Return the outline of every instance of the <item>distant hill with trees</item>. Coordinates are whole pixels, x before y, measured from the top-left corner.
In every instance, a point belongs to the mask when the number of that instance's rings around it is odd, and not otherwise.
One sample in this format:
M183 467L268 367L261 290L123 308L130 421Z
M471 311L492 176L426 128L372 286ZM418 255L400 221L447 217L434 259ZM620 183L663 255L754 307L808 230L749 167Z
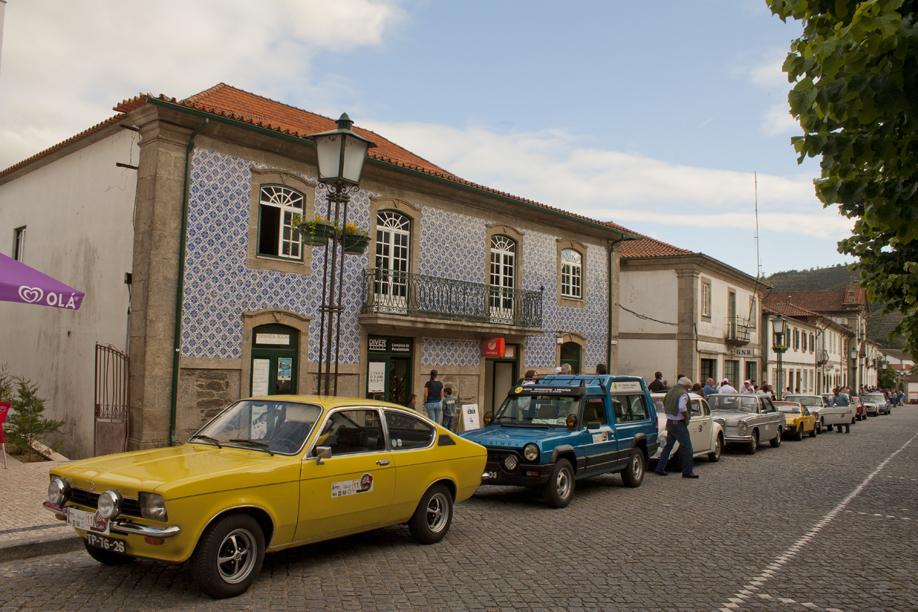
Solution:
M807 270L794 270L778 272L766 278L766 281L774 287L774 291L816 291L841 289L858 280L857 273L844 264L825 268L814 268ZM903 349L905 344L901 339L889 340L889 334L903 318L903 314L896 312L882 315L882 304L876 303L871 303L868 321L868 337L882 346Z

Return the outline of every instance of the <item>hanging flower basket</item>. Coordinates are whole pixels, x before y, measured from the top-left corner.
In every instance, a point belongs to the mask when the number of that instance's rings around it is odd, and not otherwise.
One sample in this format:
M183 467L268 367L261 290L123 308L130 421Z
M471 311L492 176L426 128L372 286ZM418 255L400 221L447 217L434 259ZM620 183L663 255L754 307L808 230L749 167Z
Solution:
M366 249L369 243L369 236L361 234L349 234L345 233L343 236L343 248L345 253L352 254L362 254Z
M304 244L319 246L326 244L329 238L335 236L335 227L324 219L318 217L311 221L304 222L295 218L294 223L302 238Z

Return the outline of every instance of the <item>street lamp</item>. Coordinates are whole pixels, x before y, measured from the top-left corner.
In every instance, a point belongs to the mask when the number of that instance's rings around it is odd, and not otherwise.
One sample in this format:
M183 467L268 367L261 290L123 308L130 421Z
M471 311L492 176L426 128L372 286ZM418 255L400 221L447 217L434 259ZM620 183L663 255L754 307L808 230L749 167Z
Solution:
M373 142L353 132L351 128L353 123L344 112L337 121L336 129L308 136L316 143L319 180L326 188L326 221L332 223L337 229L326 243L323 268L317 391L321 395L337 395L337 387L343 286L345 229L347 222L348 206L352 193L356 193L369 148L376 146ZM334 369L334 383L331 378L332 365Z
M786 334L786 319L781 315L779 315L772 320L773 337L772 350L777 354L777 400L782 399L783 385L782 356L787 349Z
M850 356L851 360L855 363L854 367L855 377L853 388L854 388L854 393L859 393L859 382L857 372L858 374L858 366L857 359L858 361L859 352L856 346L851 348L850 352Z

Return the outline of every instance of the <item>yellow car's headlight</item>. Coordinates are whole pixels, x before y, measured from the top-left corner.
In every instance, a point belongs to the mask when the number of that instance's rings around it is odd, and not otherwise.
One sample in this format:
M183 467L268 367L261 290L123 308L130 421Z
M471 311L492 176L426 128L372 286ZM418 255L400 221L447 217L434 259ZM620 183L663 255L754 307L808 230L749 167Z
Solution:
M141 515L145 518L160 521L166 521L168 517L165 505L165 501L161 495L152 493L140 493L139 498L139 503L141 511Z

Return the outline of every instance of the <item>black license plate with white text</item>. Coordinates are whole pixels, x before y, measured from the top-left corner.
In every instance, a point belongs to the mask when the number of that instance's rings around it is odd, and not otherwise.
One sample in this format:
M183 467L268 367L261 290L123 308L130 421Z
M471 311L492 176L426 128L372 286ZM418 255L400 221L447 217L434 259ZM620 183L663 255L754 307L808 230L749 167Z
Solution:
M86 533L85 537L87 544L96 548L116 553L127 554L126 541L99 535L92 533Z

